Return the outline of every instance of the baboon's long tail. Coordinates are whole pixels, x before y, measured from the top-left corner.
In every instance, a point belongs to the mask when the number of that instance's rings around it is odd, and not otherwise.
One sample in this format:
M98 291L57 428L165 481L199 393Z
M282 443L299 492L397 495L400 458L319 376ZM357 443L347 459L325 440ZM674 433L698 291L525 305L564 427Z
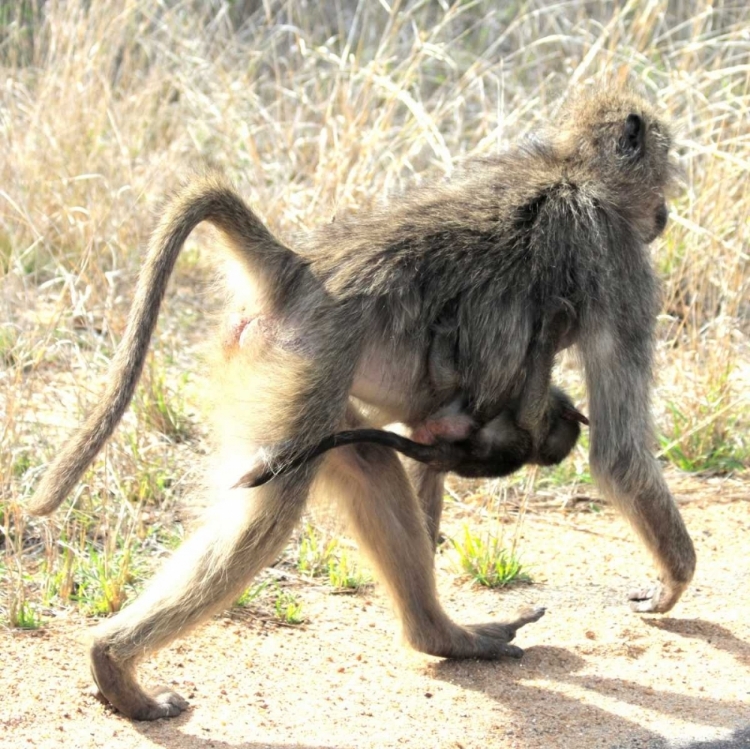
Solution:
M213 176L194 179L173 197L151 239L137 285L125 332L112 362L106 389L94 409L49 466L28 506L29 511L36 515L46 515L56 509L70 492L115 429L131 400L141 373L168 281L184 243L193 229L202 221L209 221L227 235L232 252L268 290L271 297L281 295L304 263L303 259L276 240L261 221L233 190Z

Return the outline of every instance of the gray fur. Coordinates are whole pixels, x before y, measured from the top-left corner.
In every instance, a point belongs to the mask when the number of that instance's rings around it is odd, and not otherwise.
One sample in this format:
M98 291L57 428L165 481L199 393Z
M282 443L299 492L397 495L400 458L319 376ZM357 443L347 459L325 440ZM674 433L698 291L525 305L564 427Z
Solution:
M692 543L650 450L652 436L649 399L657 286L646 245L665 227L665 196L672 180L669 131L647 102L629 90L612 88L586 91L566 103L553 127L495 157L475 162L452 183L426 186L373 211L343 218L312 233L294 252L279 243L235 194L214 178L193 181L173 198L150 244L126 333L113 363L112 379L99 405L48 470L29 509L43 515L59 505L116 426L132 395L174 261L193 226L204 220L218 225L246 276L231 306L244 322L216 340L213 390L222 468L207 490L217 507L204 526L178 550L141 596L98 630L91 652L92 673L105 699L130 718L151 719L179 714L186 704L175 692L146 693L135 678L136 662L190 629L230 602L285 544L312 491L334 496L390 594L407 643L424 652L445 657L519 657L522 651L510 643L518 628L541 617L543 609L523 612L509 622L460 627L444 613L436 595L432 555L441 507L442 476L428 468L409 476L391 449L378 445L353 445L333 451L254 490L230 490L226 476L238 476L256 452L304 451L335 431L400 421L415 430L452 397L465 396L470 415L481 425L519 398L518 423L542 444L550 428L545 419L551 363L558 348L577 343L586 371L591 423L591 465L603 491L623 511L654 556L660 575L659 584L632 596L637 611L668 612L690 581L696 563ZM431 383L429 348L439 327L450 340L456 378L438 393Z

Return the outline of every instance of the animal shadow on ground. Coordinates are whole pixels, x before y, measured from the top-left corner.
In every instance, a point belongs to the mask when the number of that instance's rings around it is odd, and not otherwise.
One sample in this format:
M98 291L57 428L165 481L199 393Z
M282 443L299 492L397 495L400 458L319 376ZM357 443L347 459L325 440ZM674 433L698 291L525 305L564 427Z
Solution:
M678 749L747 749L750 745L750 726L738 729L729 737L725 739L693 742L686 744L680 744Z
M702 619L678 619L674 618L654 619L643 619L646 624L655 628L685 637L703 640L715 648L723 650L732 655L743 665L750 667L750 643L737 638L731 631L724 627Z
M533 646L526 649L521 662L456 661L446 660L427 666L434 677L470 690L480 691L512 711L519 720L513 720L515 738L544 740L544 734L548 734L549 746L588 746L605 746L609 749L734 749L750 747L750 726L737 728L737 705L706 697L697 698L668 691L654 690L628 680L592 675L578 675L585 665L584 659L561 648L546 646ZM691 736L681 737L677 744L639 724L586 701L585 694L592 695L591 703L597 701L596 695L604 698L603 703L614 700L703 725L736 730L730 738L691 742ZM555 690L555 682L563 689L564 685L573 686L582 698L567 695ZM543 686L521 683L533 680L544 680L551 683ZM602 744L602 737L611 737L611 744Z
M180 716L164 721L157 721L158 730L153 729L154 724L133 722L133 727L147 739L151 744L169 749L338 749L332 745L317 744L313 745L293 743L270 743L266 741L260 743L251 741L238 743L222 741L209 736L203 737L194 736L181 731L180 727L189 721L190 715L189 711Z
M426 670L433 677L485 695L513 712L505 733L512 741L538 741L553 746L595 746L610 749L750 749L750 725L737 727L737 704L702 696L698 697L645 687L633 681L583 673L587 660L561 647L531 646L521 661L504 660L499 662L447 660L428 663ZM270 744L266 742L229 743L215 738L194 736L184 733L184 726L191 720L191 712L154 724L132 723L133 727L153 744L171 749L333 749L332 745ZM672 742L634 719L625 718L606 709L614 701L642 708L653 714L663 714L694 723L734 731L730 736L720 739L698 739L687 734ZM701 619L643 619L647 624L682 637L699 638L747 663L750 659L750 645L736 637L726 628ZM563 694L564 688L573 686L574 694ZM545 681L543 685L526 683L532 681ZM502 728L497 739L503 740Z

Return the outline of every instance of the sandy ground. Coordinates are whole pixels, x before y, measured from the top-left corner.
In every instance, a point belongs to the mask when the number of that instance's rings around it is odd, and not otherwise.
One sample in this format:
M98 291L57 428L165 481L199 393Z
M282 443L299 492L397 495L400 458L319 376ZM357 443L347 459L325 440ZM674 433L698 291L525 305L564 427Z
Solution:
M143 665L141 674L146 685L168 684L190 700L191 709L178 718L149 724L129 722L90 696L84 645L88 621L59 619L37 632L0 632L0 747L172 747L181 749L399 747L641 749L675 746L708 749L750 747L750 556L750 503L741 491L728 499L720 484L681 505L699 553L699 569L694 584L670 616L650 617L631 613L624 602L628 589L649 575L648 561L623 521L610 509L599 512L531 507L523 521L520 548L523 561L531 567L535 583L502 591L473 588L448 568L445 555L437 557L441 592L446 607L460 622L494 619L526 602L547 606L547 616L519 633L518 644L527 650L522 661L449 662L411 652L394 639L394 619L378 588L355 595L337 595L318 583L293 582L308 621L300 627L287 627L247 610L237 610L215 620ZM461 526L461 506L448 507L447 531Z

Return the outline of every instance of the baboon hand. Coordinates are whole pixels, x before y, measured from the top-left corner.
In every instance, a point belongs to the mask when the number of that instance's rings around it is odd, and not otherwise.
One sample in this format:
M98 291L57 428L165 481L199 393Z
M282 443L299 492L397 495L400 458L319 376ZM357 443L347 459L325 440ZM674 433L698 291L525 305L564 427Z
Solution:
M641 613L664 613L672 609L679 599L687 584L668 584L658 581L652 585L631 591L629 595L631 610Z
M586 426L590 425L589 419L575 407L566 405L561 408L560 417L568 421L577 422Z

